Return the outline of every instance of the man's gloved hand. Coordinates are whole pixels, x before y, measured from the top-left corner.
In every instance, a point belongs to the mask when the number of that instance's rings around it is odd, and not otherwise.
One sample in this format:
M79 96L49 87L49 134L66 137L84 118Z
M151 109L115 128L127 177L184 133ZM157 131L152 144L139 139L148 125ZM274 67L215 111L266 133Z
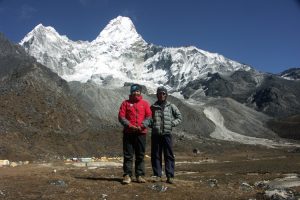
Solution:
M141 132L142 128L139 126L136 127L137 132Z
M141 132L142 129L140 128L142 127L130 125L129 128L131 132Z
M131 132L135 132L136 130L136 126L131 125L130 124L129 129Z

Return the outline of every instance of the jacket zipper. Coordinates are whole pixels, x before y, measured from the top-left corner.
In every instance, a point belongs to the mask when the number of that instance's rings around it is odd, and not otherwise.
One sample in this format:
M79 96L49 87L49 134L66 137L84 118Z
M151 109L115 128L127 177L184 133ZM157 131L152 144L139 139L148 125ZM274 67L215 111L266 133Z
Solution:
M161 116L161 134L163 134L164 130L164 109L161 108L163 107L160 107L162 115Z
M138 115L137 104L135 102L134 106L135 104L136 117L136 126L138 126Z

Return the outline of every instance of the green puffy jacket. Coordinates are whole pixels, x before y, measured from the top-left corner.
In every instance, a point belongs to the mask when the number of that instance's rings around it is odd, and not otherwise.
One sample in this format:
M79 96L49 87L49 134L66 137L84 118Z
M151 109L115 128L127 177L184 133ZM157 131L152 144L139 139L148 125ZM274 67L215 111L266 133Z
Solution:
M172 127L174 127L180 124L182 120L182 116L179 110L175 105L170 103L171 102L166 102L164 109L164 111L158 103L159 102L155 102L151 107L152 114L152 118L150 127L152 128L152 134L170 134L172 131Z

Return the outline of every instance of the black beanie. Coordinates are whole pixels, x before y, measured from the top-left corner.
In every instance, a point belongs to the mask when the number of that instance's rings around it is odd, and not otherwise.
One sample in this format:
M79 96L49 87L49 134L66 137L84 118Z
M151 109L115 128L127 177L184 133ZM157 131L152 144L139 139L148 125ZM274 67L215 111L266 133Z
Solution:
M166 92L164 93L168 94L167 89L164 87L162 86L157 88L157 93L155 94L159 94L161 92Z
M131 84L130 91L131 95L133 92L139 90L141 93L142 91L142 87L138 84L133 84L132 86Z

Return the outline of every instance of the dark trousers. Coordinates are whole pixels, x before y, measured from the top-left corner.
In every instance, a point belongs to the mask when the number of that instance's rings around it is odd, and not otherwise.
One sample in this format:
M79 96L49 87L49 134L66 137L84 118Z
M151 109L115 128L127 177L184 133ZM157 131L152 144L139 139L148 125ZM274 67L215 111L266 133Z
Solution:
M144 158L145 154L146 140L146 135L139 135L135 133L124 133L123 136L123 158L124 156L123 166L124 176L127 175L131 176L133 175L132 171L134 154L135 154L135 176L144 176L145 174Z
M174 177L175 158L173 153L172 144L172 135L170 134L160 135L156 134L152 134L151 139L151 162L153 171L153 175L161 177L162 175L162 152L163 152L165 164L165 172L167 177Z

